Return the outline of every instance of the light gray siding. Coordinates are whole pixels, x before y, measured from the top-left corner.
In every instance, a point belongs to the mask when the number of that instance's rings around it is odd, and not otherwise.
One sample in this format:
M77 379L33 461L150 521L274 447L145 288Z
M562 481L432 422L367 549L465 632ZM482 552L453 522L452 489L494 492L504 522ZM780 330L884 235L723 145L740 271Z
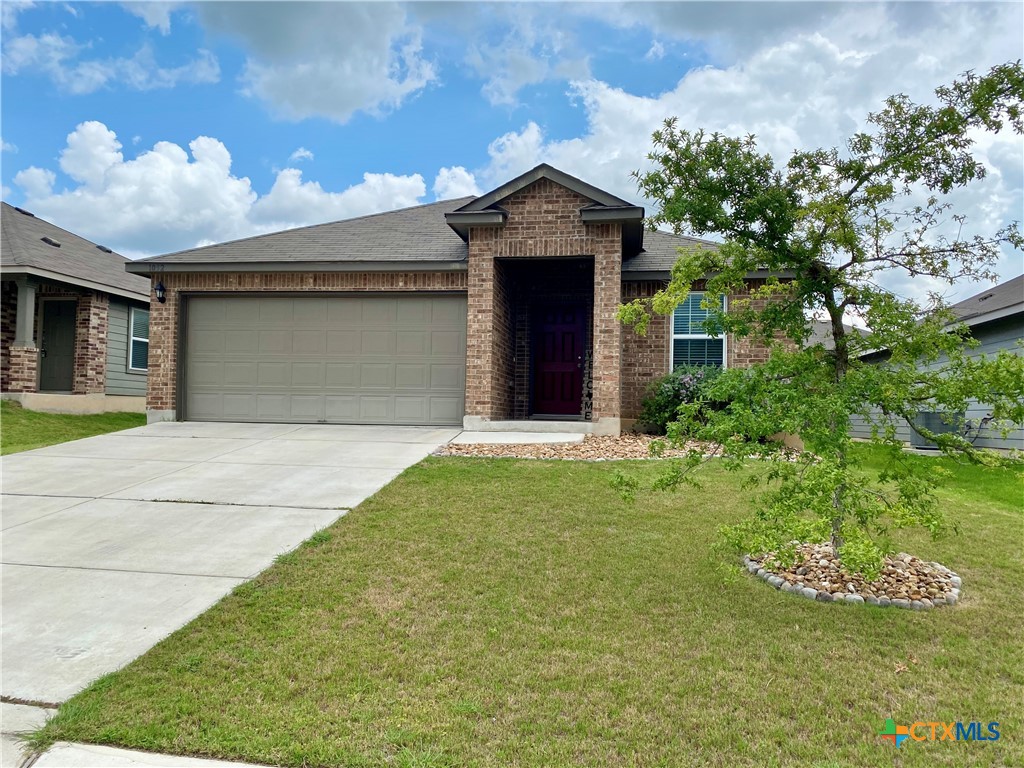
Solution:
M974 337L981 343L969 352L972 357L983 355L994 355L1002 349L1017 354L1022 354L1017 342L1024 338L1024 319L1021 314L973 328ZM1004 438L1002 437L1001 429L984 428L974 443L977 447L1024 450L1024 429L1019 424ZM973 401L966 414L967 421L977 423L990 413L990 409L984 404ZM871 437L871 426L858 416L851 419L851 433L854 437L867 438ZM896 429L898 437L906 442L911 441L911 430L905 421L901 420ZM940 362L931 367L942 367Z
M128 348L129 304L112 299L109 307L107 360L106 365L106 395L146 396L146 373L128 372ZM139 308L145 308L140 303Z

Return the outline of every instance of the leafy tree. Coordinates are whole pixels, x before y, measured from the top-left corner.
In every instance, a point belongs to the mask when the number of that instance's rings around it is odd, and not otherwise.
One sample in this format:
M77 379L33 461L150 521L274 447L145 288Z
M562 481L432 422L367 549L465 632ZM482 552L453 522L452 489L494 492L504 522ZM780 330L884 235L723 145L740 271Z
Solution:
M935 293L924 303L897 296L880 286L880 278L897 271L950 284L964 280L991 280L1002 249L1020 249L1024 243L1016 222L988 235L963 236L964 217L951 208L950 193L984 177L987 169L972 153L978 135L1008 130L1021 135L1024 70L1019 62L996 66L983 75L972 73L936 90L934 103L916 104L903 94L890 97L844 147L795 152L784 166L758 151L754 137L736 138L681 129L673 118L653 135L652 172L635 173L641 192L661 205L650 223L699 234L714 233L726 241L720 248L684 251L666 288L652 298L622 305L619 318L644 334L652 311L668 315L699 280L706 293L709 330L759 340L771 346L769 361L744 370L728 370L714 382L710 396L730 406L695 419L695 408L685 408L669 435L690 435L720 443L728 466L737 467L753 456L766 460L756 482L767 483L750 520L724 530L728 541L742 550L792 552L792 542L831 540L847 569L877 574L892 527L920 525L937 535L947 525L932 493L936 477L919 474L905 458L894 424L904 419L946 453L989 465L1010 460L979 449L957 432L937 434L914 422L917 411L963 412L972 398L987 404L997 419L1024 423L1024 357L1006 352L993 356L969 357L970 337ZM886 469L870 479L851 448L850 418L860 416L871 425L873 442L886 450ZM658 484L664 487L691 481L703 458L694 453ZM780 432L800 435L807 449L795 461L768 438ZM745 277L758 269L776 276L721 310L719 296L746 293ZM808 343L814 315L828 321L835 347ZM889 350L885 365L866 364L860 357L870 350ZM871 331L852 334L842 320L857 316Z

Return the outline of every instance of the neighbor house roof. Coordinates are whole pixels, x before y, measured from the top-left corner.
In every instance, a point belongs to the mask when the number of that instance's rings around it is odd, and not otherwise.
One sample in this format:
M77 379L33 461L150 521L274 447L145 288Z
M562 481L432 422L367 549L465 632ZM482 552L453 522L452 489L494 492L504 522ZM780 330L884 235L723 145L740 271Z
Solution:
M812 346L818 344L823 345L825 349L834 349L835 345L833 337L831 321L826 319L813 319L810 321L811 333L806 342L807 346ZM843 327L848 334L858 334L862 336L866 336L870 333L866 330L844 323Z
M1024 312L1024 274L977 294L950 307L960 321L972 326Z
M5 277L22 274L48 279L144 301L149 300L149 280L125 272L125 264L131 262L121 255L44 220L23 209L0 202L0 271Z

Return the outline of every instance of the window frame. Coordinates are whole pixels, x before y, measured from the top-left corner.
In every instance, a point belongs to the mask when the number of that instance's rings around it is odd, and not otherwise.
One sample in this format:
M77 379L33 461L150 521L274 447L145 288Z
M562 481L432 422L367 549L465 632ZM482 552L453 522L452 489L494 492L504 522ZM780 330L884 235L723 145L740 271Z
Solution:
M148 374L148 357L150 341L149 334L149 322L151 318L149 309L131 306L129 312L127 334L127 370L129 373ZM147 346L147 367L141 368L135 366L133 358L134 341L144 341ZM138 337L134 335L134 318L136 312L147 312L147 337Z
M721 367L724 371L728 366L728 335L724 332L717 336L713 336L707 333L697 334L692 333L686 334L675 334L675 313L679 310L678 305L669 317L670 328L669 341L669 373L675 371L674 349L676 340L705 340L712 339L722 341L722 363ZM700 296L702 303L707 291L691 291L687 296ZM728 296L722 295L722 311L728 311Z

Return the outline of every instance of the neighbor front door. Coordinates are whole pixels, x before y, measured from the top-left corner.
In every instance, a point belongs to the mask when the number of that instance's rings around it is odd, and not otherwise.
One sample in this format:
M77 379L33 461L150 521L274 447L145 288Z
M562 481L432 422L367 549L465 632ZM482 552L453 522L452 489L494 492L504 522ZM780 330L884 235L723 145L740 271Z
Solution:
M568 304L538 307L534 315L534 384L533 415L581 415L586 319L585 306Z
M40 353L40 391L61 392L71 392L73 387L75 328L77 302L73 300L53 300L43 302Z

